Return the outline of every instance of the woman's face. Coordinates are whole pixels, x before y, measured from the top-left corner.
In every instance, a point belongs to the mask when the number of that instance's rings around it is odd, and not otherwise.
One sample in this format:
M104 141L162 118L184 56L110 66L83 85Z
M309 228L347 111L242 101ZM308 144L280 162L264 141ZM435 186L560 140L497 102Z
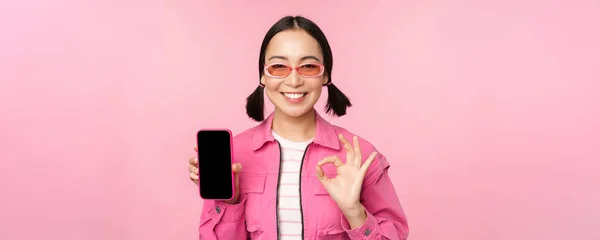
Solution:
M284 77L273 77L265 72L261 78L261 82L265 87L266 94L277 110L291 117L298 117L302 116L313 109L321 94L322 90L322 85L327 83L327 79L326 72L315 77L307 77L320 70L313 68L318 65L303 65L306 64L323 64L323 58L321 49L319 43L307 33L300 29L291 29L276 34L271 40L266 50L265 59L265 66L276 63L270 68L272 73L278 71L285 66L295 68L301 65L305 66L300 70L302 74L293 69L290 74Z

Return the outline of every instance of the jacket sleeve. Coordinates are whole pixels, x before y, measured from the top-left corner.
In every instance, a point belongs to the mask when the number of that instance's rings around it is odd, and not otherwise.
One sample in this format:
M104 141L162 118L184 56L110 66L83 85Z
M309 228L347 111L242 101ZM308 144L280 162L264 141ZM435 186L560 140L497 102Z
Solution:
M363 188L361 194L361 201L366 211L367 218L363 225L351 230L347 219L342 215L342 226L351 239L376 239L407 240L409 230L406 217L388 173L389 163L385 157L380 152L377 158L372 163L363 183Z
M244 207L246 198L244 194L240 194L240 202L237 204L227 204L221 201L204 200L200 221L199 232L199 239L204 240L233 240L246 239L248 234L246 230L244 213L245 207Z

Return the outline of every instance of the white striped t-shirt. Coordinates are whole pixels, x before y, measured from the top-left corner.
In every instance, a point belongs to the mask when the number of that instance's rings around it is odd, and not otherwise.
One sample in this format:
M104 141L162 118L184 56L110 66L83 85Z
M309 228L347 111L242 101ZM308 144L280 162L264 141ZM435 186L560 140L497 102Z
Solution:
M279 189L279 204L277 209L279 217L279 233L282 240L302 240L302 215L300 207L300 184L299 186L302 159L307 146L313 141L311 140L304 142L294 142L283 138L272 131L273 136L281 145L281 161Z

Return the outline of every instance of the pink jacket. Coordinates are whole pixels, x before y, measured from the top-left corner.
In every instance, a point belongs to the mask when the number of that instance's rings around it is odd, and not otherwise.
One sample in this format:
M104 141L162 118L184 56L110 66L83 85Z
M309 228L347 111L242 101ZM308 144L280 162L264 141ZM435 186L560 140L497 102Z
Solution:
M327 156L336 155L344 162L346 153L337 136L340 132L349 140L355 135L340 127L332 125L317 114L316 127L317 131L313 142L306 149L300 179L300 195L303 226L303 239L407 239L408 231L407 220L387 171L389 164L384 155L379 153L371 165L363 182L361 202L367 211L367 220L361 227L351 230L341 211L317 178L315 170L317 162ZM259 125L234 136L234 159L243 166L239 176L241 194L239 204L231 205L218 201L204 200L200 221L199 231L200 239L217 239L222 240L237 239L278 239L277 193L280 158L279 145L271 134L272 114ZM359 137L363 161L376 149L370 143ZM334 178L337 170L331 163L323 166L325 174Z

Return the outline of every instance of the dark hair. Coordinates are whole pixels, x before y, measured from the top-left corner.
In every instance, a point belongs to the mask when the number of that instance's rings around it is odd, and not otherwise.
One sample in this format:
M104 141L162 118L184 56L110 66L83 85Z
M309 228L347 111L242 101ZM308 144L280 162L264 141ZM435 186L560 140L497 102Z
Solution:
M282 18L278 21L269 29L264 38L261 46L259 58L259 85L253 93L247 97L246 110L248 116L256 121L264 121L264 85L260 84L260 79L263 75L265 61L266 49L270 41L277 33L293 28L303 29L317 41L321 47L324 59L325 73L328 78L327 86L328 90L328 96L327 103L325 107L326 113L332 112L335 116L342 116L346 114L347 108L352 106L349 99L335 86L331 83L332 79L331 75L333 63L332 51L329 44L323 32L315 23L308 19L300 16L287 16Z

